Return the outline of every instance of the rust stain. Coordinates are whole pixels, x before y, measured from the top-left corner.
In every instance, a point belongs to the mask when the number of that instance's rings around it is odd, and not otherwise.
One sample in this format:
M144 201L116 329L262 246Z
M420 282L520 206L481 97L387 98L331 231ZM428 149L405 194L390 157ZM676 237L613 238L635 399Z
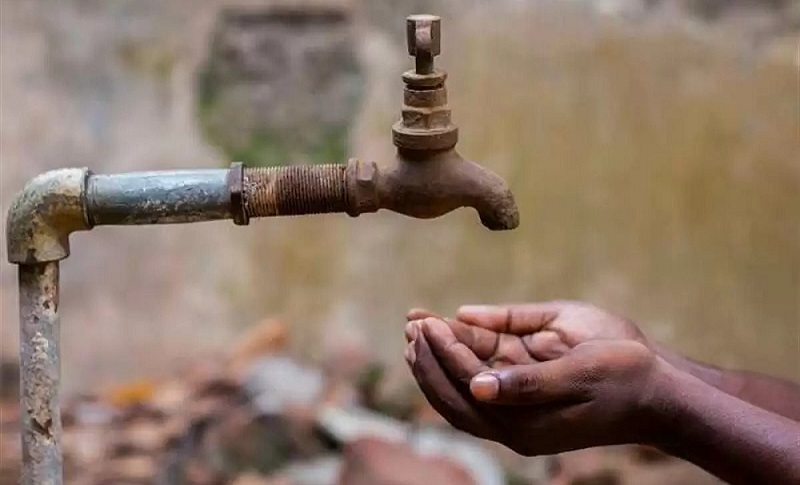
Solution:
M52 440L52 426L53 420L52 411L57 390L57 381L51 373L52 366L50 354L50 343L38 330L31 340L32 350L31 357L27 365L28 369L27 374L30 379L25 389L25 402L31 421L32 427L38 437L48 440Z
M15 198L9 210L6 229L9 261L18 264L28 264L65 259L69 254L69 234L76 231L89 229L84 209L85 181L89 171L82 169L62 169L43 173L32 179Z

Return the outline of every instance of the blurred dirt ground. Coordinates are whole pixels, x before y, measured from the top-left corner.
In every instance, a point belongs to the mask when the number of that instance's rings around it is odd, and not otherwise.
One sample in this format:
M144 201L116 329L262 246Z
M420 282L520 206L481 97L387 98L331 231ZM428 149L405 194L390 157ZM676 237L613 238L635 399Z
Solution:
M644 447L622 447L583 451L549 458L523 459L498 446L492 446L453 430L435 414L415 388L402 387L365 348L330 355L316 366L289 356L286 325L279 320L265 320L231 348L225 359L213 362L200 361L167 379L135 381L121 384L102 393L86 393L66 399L62 410L65 483L72 485L378 485L499 485L660 484L675 483L710 484L719 483L695 467ZM20 472L19 412L16 398L11 392L0 401L2 419L0 435L0 485L17 483Z

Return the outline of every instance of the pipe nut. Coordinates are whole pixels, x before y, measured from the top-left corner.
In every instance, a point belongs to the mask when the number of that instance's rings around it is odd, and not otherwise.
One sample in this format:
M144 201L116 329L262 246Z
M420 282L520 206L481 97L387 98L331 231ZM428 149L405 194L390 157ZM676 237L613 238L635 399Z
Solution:
M249 225L249 216L246 210L246 202L244 199L244 164L241 162L233 162L231 165L227 175L227 184L230 196L230 206L234 224L239 225Z
M363 213L370 213L375 212L379 209L380 203L377 186L379 173L377 165L374 161L366 162L353 158L348 160L347 171L348 203L348 215L355 217Z
M405 125L403 120L396 122L393 128L393 142L396 147L400 148L416 150L433 150L438 151L452 148L457 144L458 138L458 128L452 124L441 128L425 129L417 129L409 128Z

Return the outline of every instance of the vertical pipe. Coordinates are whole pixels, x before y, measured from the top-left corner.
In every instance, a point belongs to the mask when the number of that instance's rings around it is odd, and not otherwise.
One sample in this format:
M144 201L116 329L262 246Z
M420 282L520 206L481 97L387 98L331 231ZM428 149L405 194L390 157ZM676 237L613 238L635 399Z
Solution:
M59 300L59 263L56 261L19 266L20 346L20 369L23 469L20 484L25 485L62 485L61 422L59 396L60 388L60 334L58 308Z

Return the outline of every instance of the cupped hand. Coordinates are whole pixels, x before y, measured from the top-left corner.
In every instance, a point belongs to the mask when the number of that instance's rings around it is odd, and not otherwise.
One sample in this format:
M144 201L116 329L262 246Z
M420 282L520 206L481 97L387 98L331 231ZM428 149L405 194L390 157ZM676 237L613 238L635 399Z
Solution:
M431 405L455 427L479 437L499 442L526 456L557 453L586 447L647 441L651 433L649 416L661 366L666 365L648 347L634 339L592 339L561 348L561 355L552 360L536 362L535 351L526 351L530 361L525 364L506 362L494 369L489 361L481 358L453 332L451 321L429 316L419 320L415 318L406 331L411 340L406 351L406 358L419 385ZM507 324L502 329L515 329Z
M507 365L524 364L555 359L580 344L598 340L624 340L638 342L650 348L647 339L634 323L624 318L613 315L586 303L566 301L504 305L473 305L460 307L454 319L445 319L458 339L474 352L483 361L492 368L499 368ZM428 317L441 317L432 312L422 309L413 309L406 317L411 322Z

